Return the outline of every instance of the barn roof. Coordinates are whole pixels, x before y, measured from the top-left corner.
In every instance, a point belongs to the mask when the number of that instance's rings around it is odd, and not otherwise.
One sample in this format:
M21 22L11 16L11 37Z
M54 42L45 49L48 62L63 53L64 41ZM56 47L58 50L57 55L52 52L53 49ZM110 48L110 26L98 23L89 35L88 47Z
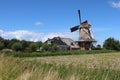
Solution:
M51 39L49 39L45 42L50 41L52 41L50 42L58 45L63 45L70 46L72 48L79 48L79 46L70 38L63 38L59 37L55 37Z

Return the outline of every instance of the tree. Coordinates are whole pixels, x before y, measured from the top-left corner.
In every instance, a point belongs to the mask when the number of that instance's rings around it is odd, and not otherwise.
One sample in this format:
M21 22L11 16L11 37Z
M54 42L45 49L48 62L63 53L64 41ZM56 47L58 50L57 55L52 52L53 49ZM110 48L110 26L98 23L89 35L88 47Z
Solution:
M9 45L10 40L5 39L3 43L4 43L4 48L8 48L8 43Z
M32 52L37 50L38 46L37 44L33 42L33 43L30 44L29 47Z
M4 47L4 44L0 42L0 49L1 51Z
M29 46L29 45L28 41L23 40L19 42L22 44L22 51L26 51L26 50Z
M43 43L40 41L38 42L36 42L39 48L42 47Z
M4 38L0 37L0 42L4 42Z
M1 51L4 47L4 38L0 37L0 49Z
M44 51L57 51L58 49L57 45L55 44L48 44L44 43L42 47Z
M51 48L50 51L57 51L58 48L56 44L51 44L50 47Z
M13 43L12 48L13 50L17 51L21 51L22 49L22 44L19 42L15 42L17 43Z
M100 44L98 44L95 49L98 50L102 50L102 48Z
M120 50L120 42L119 41L114 39L115 38L110 38L106 39L103 45L104 48L110 50Z
M50 44L48 44L44 43L43 46L42 46L44 51L48 51L50 46Z
M12 46L14 43L21 42L17 39L12 39L9 41L8 48L12 48Z

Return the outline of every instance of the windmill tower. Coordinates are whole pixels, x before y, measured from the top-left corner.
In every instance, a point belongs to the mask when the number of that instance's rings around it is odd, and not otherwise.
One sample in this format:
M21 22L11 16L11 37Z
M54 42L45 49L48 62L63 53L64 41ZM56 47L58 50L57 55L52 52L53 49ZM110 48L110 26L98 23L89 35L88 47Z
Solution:
M91 48L94 42L96 42L96 41L93 37L92 35L91 26L88 22L89 21L85 21L81 23L81 21L80 10L78 10L79 17L80 23L80 25L72 27L71 30L71 32L73 32L77 30L79 30L79 38L77 42L81 50L91 50Z

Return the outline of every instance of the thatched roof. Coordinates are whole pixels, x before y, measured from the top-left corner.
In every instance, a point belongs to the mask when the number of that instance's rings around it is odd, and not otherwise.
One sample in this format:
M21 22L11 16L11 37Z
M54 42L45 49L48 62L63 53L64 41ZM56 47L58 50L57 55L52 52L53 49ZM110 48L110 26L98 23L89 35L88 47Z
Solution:
M68 38L55 37L51 39L49 39L45 42L49 42L59 45L63 45L70 46L72 48L79 48L79 47L72 39Z

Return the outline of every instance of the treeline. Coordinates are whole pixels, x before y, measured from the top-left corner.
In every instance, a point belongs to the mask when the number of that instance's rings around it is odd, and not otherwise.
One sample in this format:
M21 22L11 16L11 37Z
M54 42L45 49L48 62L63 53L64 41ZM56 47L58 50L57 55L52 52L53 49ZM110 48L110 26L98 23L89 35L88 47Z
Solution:
M11 50L16 51L28 52L43 51L58 51L57 45L55 44L49 44L43 43L40 41L36 42L23 40L13 39L10 40L2 38L1 36L0 38L0 50L9 50L7 51ZM103 46L102 46L98 44L97 46L93 46L93 48L91 49L96 50L106 50L104 49L109 50L115 50L120 51L120 41L113 38L109 38L105 40L103 44Z
M13 39L10 40L2 38L1 36L0 39L0 50L9 50L7 49L16 51L29 52L42 51L53 51L57 50L57 45L53 44L50 45L49 43L49 45L45 43L43 43L40 41L36 42L23 40Z
M98 44L95 48L93 45L93 49L98 50L111 50L120 51L120 41L115 39L111 37L109 38L108 38L103 42L103 46L102 46Z
M120 51L120 41L113 38L109 38L105 40L103 44L103 48L107 49L108 50L115 50Z

